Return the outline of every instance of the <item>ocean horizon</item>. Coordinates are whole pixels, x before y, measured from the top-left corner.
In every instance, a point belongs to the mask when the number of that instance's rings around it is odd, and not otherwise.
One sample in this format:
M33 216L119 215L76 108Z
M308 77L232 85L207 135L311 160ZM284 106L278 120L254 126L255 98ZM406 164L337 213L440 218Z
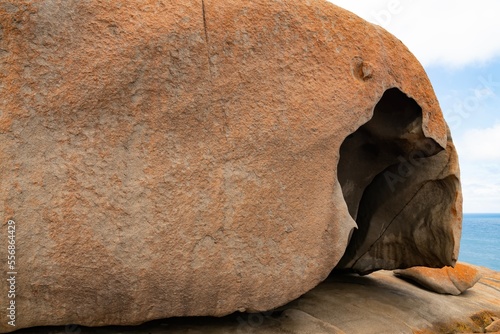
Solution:
M500 272L500 213L463 213L462 234L459 256L459 261L465 262L476 265L487 267Z

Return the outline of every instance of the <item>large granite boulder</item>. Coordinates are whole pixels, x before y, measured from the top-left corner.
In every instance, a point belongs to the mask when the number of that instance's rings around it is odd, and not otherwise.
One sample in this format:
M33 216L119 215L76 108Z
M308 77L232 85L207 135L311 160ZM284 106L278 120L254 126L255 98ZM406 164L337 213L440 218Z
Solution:
M457 259L460 229L461 200L455 152L432 87L421 65L401 42L387 32L325 1L219 0L132 2L88 0L46 1L0 0L0 194L2 225L0 258L7 259L7 221L16 222L16 328L0 321L0 332L32 326L76 323L85 325L136 324L155 318L194 315L224 315L238 310L263 311L279 306L307 292L327 277L334 267L361 272L415 265L435 266L452 265ZM2 278L0 308L4 311L13 299L4 298L11 286Z

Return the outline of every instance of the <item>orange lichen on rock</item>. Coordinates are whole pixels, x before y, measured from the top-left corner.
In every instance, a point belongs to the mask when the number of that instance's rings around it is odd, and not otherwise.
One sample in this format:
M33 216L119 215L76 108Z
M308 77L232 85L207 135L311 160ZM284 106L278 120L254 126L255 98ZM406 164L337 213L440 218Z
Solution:
M465 318L463 320L455 322L445 322L434 324L434 326L426 329L413 331L413 334L424 334L447 333L459 333L463 334L468 333L498 333L497 325L498 321L494 313L487 311L482 311Z
M394 271L396 276L405 278L416 282L432 291L444 294L458 295L470 288L481 278L481 275L477 269L462 263L457 263L455 267L451 267L447 266L442 268L415 267L407 269Z

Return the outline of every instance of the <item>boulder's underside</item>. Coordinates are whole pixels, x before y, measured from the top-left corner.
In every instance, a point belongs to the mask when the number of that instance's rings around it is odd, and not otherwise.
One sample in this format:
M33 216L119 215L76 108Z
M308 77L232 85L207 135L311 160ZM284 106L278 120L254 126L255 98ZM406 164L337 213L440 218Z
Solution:
M32 326L75 323L84 325L133 324L164 317L203 315L221 316L238 310L261 311L283 305L317 286L334 268L361 273L419 265L437 267L456 263L461 227L461 196L456 153L429 80L420 64L401 42L381 28L367 23L353 14L324 1L245 1L228 0L126 2L104 1L0 1L0 193L2 225L0 258L8 258L4 235L8 219L16 222L17 270L17 328L0 321L0 332ZM7 295L8 285L2 278L0 294ZM6 309L8 300L0 298L0 309Z
M264 312L250 314L238 312L224 317L189 317L162 319L131 327L113 326L102 327L98 329L73 325L57 327L45 327L24 329L15 334L68 334L72 333L85 334L115 334L119 333L136 334L235 334L373 334L388 333L411 334L476 333L498 333L500 322L500 273L482 267L466 266L458 262L456 268L467 267L482 276L479 282L469 291L459 296L443 295L423 288L407 280L399 279L390 271L379 271L367 276L335 273L306 294L280 308ZM446 285L446 277L442 282Z

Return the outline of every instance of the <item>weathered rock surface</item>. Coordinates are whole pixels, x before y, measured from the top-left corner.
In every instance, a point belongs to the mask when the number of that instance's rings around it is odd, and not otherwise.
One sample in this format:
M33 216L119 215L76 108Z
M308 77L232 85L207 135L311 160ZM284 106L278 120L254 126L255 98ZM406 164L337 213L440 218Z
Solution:
M497 318L497 319L490 324L486 327L485 328L485 332L488 333L500 332L500 319Z
M389 271L379 271L366 276L348 275L333 275L311 291L289 304L277 310L254 314L235 314L221 318L193 318L165 319L134 327L118 327L90 328L79 327L41 328L34 330L23 330L18 334L47 334L90 333L109 334L113 333L152 334L168 333L175 334L239 334L332 333L366 334L389 333L427 334L438 333L484 333L487 328L492 328L500 315L500 273L479 267L474 267L484 276L473 288L458 296L437 294L395 277Z
M409 279L435 292L446 294L458 295L470 288L481 278L479 271L470 266L465 264L457 263L455 267L434 268L420 267L415 267L407 269L394 271L396 276Z
M30 326L75 323L84 325L133 324L165 317L197 315L221 316L239 310L267 310L291 301L322 282L342 258L357 220L359 227L339 268L362 272L415 265L440 266L453 264L457 259L460 229L461 203L456 157L437 100L423 68L402 43L384 30L324 1L284 1L188 0L180 2L50 1L0 1L0 214L2 221L0 258L6 259L6 222L11 218L17 226L17 329ZM414 172L403 173L406 159L416 166ZM5 279L0 280L0 294L5 297L8 288ZM0 321L0 332L15 329ZM6 298L0 298L0 309L6 309ZM400 254L401 244L408 245L408 250Z

